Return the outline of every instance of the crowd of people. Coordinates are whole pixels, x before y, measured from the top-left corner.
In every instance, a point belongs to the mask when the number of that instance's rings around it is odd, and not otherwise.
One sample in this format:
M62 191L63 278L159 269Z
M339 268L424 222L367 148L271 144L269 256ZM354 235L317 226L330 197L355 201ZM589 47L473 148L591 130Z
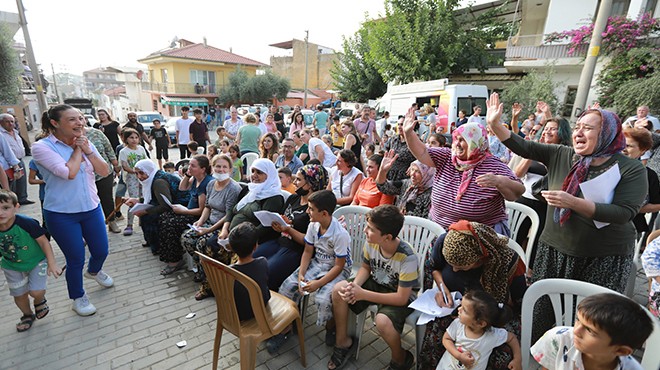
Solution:
M318 107L310 128L298 107L292 111L287 133L278 109L240 117L234 106L212 142L200 109L183 108L175 132L182 162L169 162L170 138L155 119L153 131L147 134L131 112L123 127L100 108L97 127L85 127L83 114L69 105L53 106L42 116L42 133L32 147L29 182L40 186L43 223L16 214L23 193L0 190L0 236L18 235L27 247L2 242L2 267L22 316L16 330L25 331L47 314L45 275L65 275L73 310L82 317L96 313L82 286L83 275L108 288L115 282L102 268L108 253L107 231L120 233L119 221L126 219L123 235L132 235L136 216L147 248L164 263L160 275L169 276L184 268L187 254L194 260L194 281L200 283L195 300L214 297L196 253L200 253L232 266L256 280L267 303L272 289L299 303L303 296L313 292L318 314L316 324L325 328L325 343L334 348L327 369L341 369L356 351L357 340L348 335L348 313L358 313L376 303L375 327L391 351L390 369L411 369L416 360L421 368L521 369L520 310L528 284L551 277L586 281L623 293L633 265L633 247L639 235L654 230L643 214L660 212L660 184L651 164L660 141L646 107L638 111L638 117L624 126L615 113L595 106L583 112L574 128L539 101L537 113L518 125L522 107L513 105L508 126L501 122L504 109L496 93L488 99L485 127L477 106L469 119L463 111L455 129L437 126L433 106L411 107L393 129L387 121L379 135L373 109L364 106L352 119L342 120ZM542 300L535 308L532 354L547 369L568 361L566 351L579 354L585 369L595 364L636 366L628 356L649 336L653 325L643 310L626 298L603 294L580 303L575 328L552 328L554 320L549 300ZM418 288L440 287L436 299L439 306L455 308L452 292L463 293L462 303L452 314L428 322L419 358L401 347L401 332ZM535 210L543 221L534 245L528 245L524 231L518 242L534 252L529 267L507 244L510 232L505 201L520 202ZM436 239L424 259L425 276L418 276L418 260L412 247L398 236L407 215L430 219L448 231ZM347 225L332 216L336 208L349 205L367 206L366 241L359 261L353 261ZM650 243L642 258L650 282L649 304L656 316L660 292L660 241ZM275 354L292 334L291 327L266 342L268 351ZM237 290L236 301L241 321L253 318L249 303ZM285 223L262 224L257 215L260 210L280 214ZM66 269L57 266L49 240L52 235L66 258ZM596 200L585 185L587 181L612 194L609 201ZM602 312L619 309L627 319L617 321ZM589 344L571 340L600 332ZM549 342L568 341L563 353ZM20 169L19 157L7 163ZM447 145L446 129L451 131L451 145ZM350 276L354 264L359 265L356 275ZM91 256L85 268L85 248ZM258 159L247 163L248 152ZM34 297L33 313L28 295ZM79 194L71 199L60 194Z

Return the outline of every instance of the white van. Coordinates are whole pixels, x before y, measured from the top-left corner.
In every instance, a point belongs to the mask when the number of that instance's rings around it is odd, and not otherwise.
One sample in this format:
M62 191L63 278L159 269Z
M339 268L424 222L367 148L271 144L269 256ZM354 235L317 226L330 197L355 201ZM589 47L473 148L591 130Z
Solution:
M464 110L468 117L472 114L473 108L476 104L482 108L481 123L485 125L486 102L488 97L488 91L486 85L449 85L447 79L436 80L399 85L389 84L387 92L378 102L376 106L377 118L380 119L387 110L390 114L389 122L396 122L398 115L405 115L414 102L421 108L425 103L434 106L438 106L437 124L445 128L445 132L449 133L452 125L456 122L459 110Z

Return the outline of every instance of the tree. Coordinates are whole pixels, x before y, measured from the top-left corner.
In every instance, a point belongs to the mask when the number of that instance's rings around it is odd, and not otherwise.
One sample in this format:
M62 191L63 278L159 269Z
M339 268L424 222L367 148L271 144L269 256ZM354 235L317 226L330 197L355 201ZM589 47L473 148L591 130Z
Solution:
M368 30L363 27L351 38L344 38L342 43L344 52L338 55L338 62L335 62L331 73L336 82L336 87L341 91L340 96L341 100L356 101L364 101L381 96L386 92L387 86L376 68L367 62L366 58L369 51L369 46L367 42L367 36Z
M290 82L286 79L275 75L269 71L262 75L250 77L247 72L237 66L237 69L228 76L229 84L223 88L219 95L219 100L225 104L242 103L265 103L270 101L274 98L280 101L285 100L290 88Z
M635 48L626 52L615 55L599 74L597 81L599 96L599 102L603 107L627 106L627 103L619 102L614 98L621 95L616 93L622 86L629 81L643 79L651 76L656 71L660 70L660 50L655 48ZM625 101L629 101L626 97Z
M5 26L0 23L0 104L6 104L11 105L16 104L19 93L19 76L20 71L18 67L18 59L15 51L13 48L13 40Z
M543 73L532 71L520 80L516 82L506 84L502 92L502 101L506 111L509 111L513 103L518 103L523 105L523 110L520 118L526 117L530 114L534 113L536 109L536 102L543 101L549 105L552 111L556 115L560 113L560 104L555 92L562 84L553 81L554 72L553 68L546 68Z
M660 107L660 73L656 72L649 77L631 80L621 85L614 93L613 99L618 113L621 118L631 116L636 114L636 109L638 106L645 105L656 109Z

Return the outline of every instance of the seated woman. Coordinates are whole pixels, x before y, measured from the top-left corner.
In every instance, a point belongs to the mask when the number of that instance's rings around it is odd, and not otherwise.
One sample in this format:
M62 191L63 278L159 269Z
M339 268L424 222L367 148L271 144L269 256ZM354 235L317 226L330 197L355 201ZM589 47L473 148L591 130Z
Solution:
M166 267L161 271L161 275L169 275L183 267L186 261L182 258L184 251L181 242L181 236L188 227L187 225L195 222L202 213L206 202L206 190L209 183L213 178L210 175L211 168L208 157L204 155L195 155L189 162L188 170L185 174L179 185L179 190L185 191L190 190L190 200L186 206L178 205L173 205L171 210L161 215L159 219L160 260L167 263Z
M279 155L279 143L278 139L276 135L272 133L267 133L261 137L259 145L260 158L265 158L269 159L274 163L276 162Z
M470 290L478 289L486 291L498 301L512 308L518 318L507 324L506 329L520 336L519 315L523 296L526 288L524 263L514 251L507 246L507 238L498 236L493 229L483 224L462 220L451 225L447 233L440 236L431 253L430 267L432 271L432 279L438 286L443 288L449 302L445 302L441 291L435 297L439 306L454 307L450 292L457 291L463 294ZM455 317L447 316L428 322L419 359L420 369L435 369L445 350L443 346L439 345L446 330ZM505 369L512 358L509 347L501 346L494 350L489 361L490 368ZM426 284L429 289L432 282L426 280Z
M268 285L270 290L277 291L284 280L299 267L305 243L304 239L310 219L307 213L308 196L314 192L325 189L328 182L328 173L322 165L305 165L294 177L293 182L296 188L295 194L290 195L284 207L283 219L289 224L284 228L277 223L272 224L273 230L281 233L281 237L260 244L254 253L254 257L265 257L268 261Z
M358 159L352 151L344 149L338 152L337 157L336 166L330 170L330 180L327 189L332 191L337 199L337 206L347 205L351 203L363 178L362 172L355 167L358 163Z
M209 290L196 251L204 252L206 248L206 243L209 238L219 232L226 220L225 215L236 205L242 187L230 177L233 170L232 159L225 155L216 155L212 160L213 176L214 180L208 183L206 190L206 201L205 206L199 219L192 224L198 229L185 230L181 236L181 243L185 250L191 255L197 266L197 271L194 278L195 282L201 282L202 286L195 298ZM212 255L213 258L227 264L232 262L223 248L218 251L223 255Z
M383 194L378 188L375 179L378 173L383 157L378 154L370 156L366 165L366 176L360 183L357 190L351 205L365 206L371 208L381 205L394 203L394 196Z
M134 214L140 218L140 223L145 241L145 246L150 247L152 254L156 255L160 253L159 227L159 218L171 209L165 201L163 197L167 198L171 204L188 204L190 197L190 191L180 191L179 188L180 179L176 176L159 169L155 163L149 159L145 159L137 162L134 168L143 190L143 199L130 198L125 202L130 208L142 200L142 203L152 205L149 209L135 212Z
M433 182L435 174L435 168L426 165L417 160L412 163L408 170L409 178L401 180L387 180L387 174L394 162L398 159L398 155L391 149L384 157L380 167L375 181L380 191L384 194L398 196L395 205L401 210L404 215L415 216L424 218L428 218L431 202L431 195Z

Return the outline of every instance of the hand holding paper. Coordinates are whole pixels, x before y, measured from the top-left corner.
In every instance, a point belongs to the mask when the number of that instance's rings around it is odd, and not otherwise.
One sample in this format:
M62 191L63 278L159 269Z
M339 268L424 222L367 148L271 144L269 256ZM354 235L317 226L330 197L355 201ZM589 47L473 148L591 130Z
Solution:
M267 227L271 227L272 223L276 222L284 227L288 226L284 219L277 213L268 211L257 211L253 213L261 223L262 226Z

